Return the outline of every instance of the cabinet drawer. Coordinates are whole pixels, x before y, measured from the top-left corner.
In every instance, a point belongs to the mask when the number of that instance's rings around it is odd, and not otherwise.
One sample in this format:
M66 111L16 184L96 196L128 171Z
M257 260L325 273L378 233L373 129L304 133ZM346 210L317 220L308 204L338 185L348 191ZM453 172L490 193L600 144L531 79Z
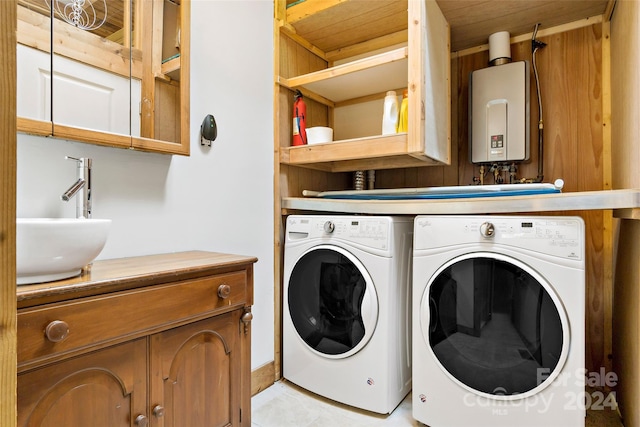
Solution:
M205 278L149 287L22 310L18 311L18 367L23 369L47 360L74 354L94 346L98 348L109 343L130 339L171 328L186 321L206 317L245 304L247 300L247 277L244 271L218 275Z

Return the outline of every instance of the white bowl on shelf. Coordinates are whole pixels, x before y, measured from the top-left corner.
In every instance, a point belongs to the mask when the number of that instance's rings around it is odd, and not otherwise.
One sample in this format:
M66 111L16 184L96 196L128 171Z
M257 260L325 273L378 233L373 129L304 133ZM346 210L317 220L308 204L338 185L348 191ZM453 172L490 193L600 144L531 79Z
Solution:
M329 127L316 126L318 127L311 127L306 129L307 140L307 144L311 144L326 143L333 141L333 129Z

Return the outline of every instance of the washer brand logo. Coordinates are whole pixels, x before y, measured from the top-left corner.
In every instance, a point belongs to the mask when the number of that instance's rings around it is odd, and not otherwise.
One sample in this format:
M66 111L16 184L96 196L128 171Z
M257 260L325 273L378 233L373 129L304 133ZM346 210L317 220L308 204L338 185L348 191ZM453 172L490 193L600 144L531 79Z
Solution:
M420 394L419 397L420 401L423 403L425 403L427 399L425 395L424 394Z
M431 222L429 220L425 219L421 219L420 221L419 219L417 223L419 227L427 227L431 226Z
M375 384L375 382L372 378L368 378L367 380L367 384L371 386L374 386Z

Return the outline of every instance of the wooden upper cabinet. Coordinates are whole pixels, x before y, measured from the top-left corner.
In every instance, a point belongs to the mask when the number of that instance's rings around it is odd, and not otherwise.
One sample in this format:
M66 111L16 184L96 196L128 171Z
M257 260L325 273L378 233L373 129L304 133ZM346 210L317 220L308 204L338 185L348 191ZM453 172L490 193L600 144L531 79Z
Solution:
M50 91L51 59L50 55L51 43L51 27L50 12L44 8L34 10L18 1L17 6L17 29L16 33L17 41L16 61L17 75L17 127L18 131L44 136L51 136L53 132L50 102Z
M20 80L18 86L18 130L22 132L116 147L175 154L189 155L189 38L190 0L175 1L163 0L114 0L85 2L87 17L76 23L71 16L65 17L63 8L48 9L40 0L19 0L18 5L18 67Z
M134 20L134 42L139 44L142 57L142 75L139 81L140 95L140 102L137 106L140 116L140 127L133 133L132 147L144 150L189 155L189 129L190 117L189 113L190 73L189 69L190 41L190 18L191 0L132 0L141 18L136 29Z
M322 144L291 147L291 124L280 119L280 159L282 163L334 172L446 164L450 164L450 60L449 27L435 0L361 2L350 0L342 2L327 2L319 0L308 0L288 7L280 20L279 67L276 81L291 92L280 97L279 114L291 118L292 92L299 89L312 105L306 126L329 126L334 128L334 142ZM409 125L407 132L390 135L381 135L383 100L387 91L394 90L400 98L404 89L408 89ZM312 114L317 104L326 108L327 114ZM309 69L305 63L317 62L315 69ZM309 62L308 55L316 57Z

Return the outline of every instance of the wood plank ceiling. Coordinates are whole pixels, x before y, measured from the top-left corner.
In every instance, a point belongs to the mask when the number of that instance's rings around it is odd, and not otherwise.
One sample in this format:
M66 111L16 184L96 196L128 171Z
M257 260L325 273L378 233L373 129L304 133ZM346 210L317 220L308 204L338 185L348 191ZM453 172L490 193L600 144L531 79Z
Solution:
M500 31L508 31L512 37L532 32L536 24L540 22L540 29L547 28L604 14L610 0L437 0L440 7L451 28L451 51L458 51L488 43L488 35ZM302 0L295 3L291 0L287 12L288 22L292 24L298 34L326 53L343 47L363 42L369 38L377 37L399 31L407 27L406 16L407 0ZM358 15L358 19L346 19L354 14Z
M609 0L456 0L438 0L439 5L451 27L451 36L452 52L488 43L488 36L498 31L507 31L513 36L531 33L537 23L541 24L540 29L547 28L603 14Z

